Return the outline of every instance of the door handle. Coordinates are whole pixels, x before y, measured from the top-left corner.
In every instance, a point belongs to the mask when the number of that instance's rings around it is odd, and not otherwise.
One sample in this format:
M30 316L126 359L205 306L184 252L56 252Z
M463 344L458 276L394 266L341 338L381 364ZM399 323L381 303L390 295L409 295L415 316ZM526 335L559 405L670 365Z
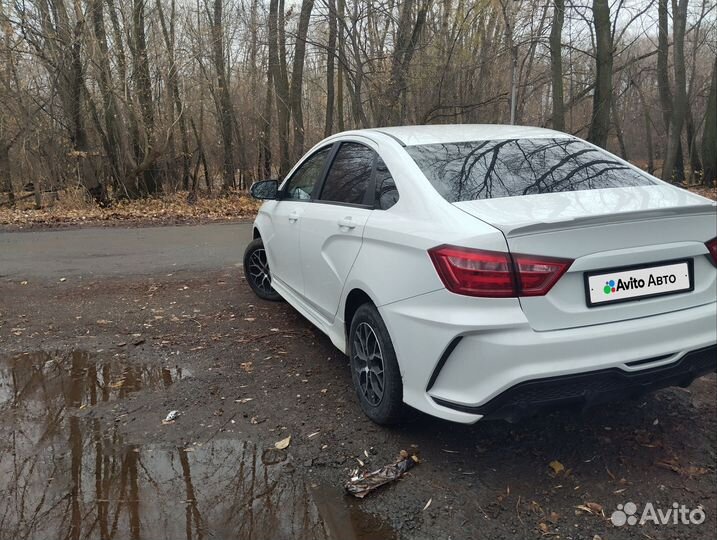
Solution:
M356 225L350 216L348 216L338 221L338 226L341 228L353 229L357 226Z
M294 211L293 211L288 215L288 219L291 223L295 223L299 218L299 216L298 212Z

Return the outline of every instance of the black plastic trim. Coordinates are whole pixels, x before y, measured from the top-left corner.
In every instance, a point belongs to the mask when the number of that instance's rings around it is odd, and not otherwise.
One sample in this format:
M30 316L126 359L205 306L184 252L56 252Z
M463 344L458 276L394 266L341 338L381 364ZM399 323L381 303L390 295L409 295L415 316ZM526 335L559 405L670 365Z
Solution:
M566 405L588 407L602 403L639 396L652 391L672 386L689 386L696 377L717 371L717 344L700 349L691 351L675 362L669 364L636 371L626 371L616 367L574 374L536 379L522 382L506 390L482 405L470 406L432 397L436 403L451 409L472 414L478 414L490 419L503 419L511 421L547 412ZM652 361L657 361L664 356L657 356Z
M444 351L434 369L432 373L425 391L429 391L433 386L437 378L444 366L450 356L460 342L464 336L457 336L451 341Z

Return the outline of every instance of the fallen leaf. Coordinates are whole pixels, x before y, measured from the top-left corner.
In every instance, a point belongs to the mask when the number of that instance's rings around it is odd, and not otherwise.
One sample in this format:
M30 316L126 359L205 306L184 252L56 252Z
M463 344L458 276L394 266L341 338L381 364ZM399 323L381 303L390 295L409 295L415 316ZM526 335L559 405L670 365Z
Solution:
M564 472L565 468L562 463L556 460L554 460L549 463L549 466L553 471L556 476Z
M601 515L603 512L603 506L598 503L592 502L587 502L581 505L577 505L575 508L584 512L594 515Z
M684 469L683 472L690 476L697 476L706 474L708 471L708 469L701 467L693 466L689 466Z
M275 443L275 448L280 450L285 449L290 445L291 441L291 435L289 435L289 436Z

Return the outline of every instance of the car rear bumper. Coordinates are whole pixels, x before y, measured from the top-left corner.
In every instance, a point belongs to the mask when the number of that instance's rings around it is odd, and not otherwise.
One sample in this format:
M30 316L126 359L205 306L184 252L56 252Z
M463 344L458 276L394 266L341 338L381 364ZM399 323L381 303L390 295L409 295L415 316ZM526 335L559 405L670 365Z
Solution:
M486 416L511 419L538 413L562 403L592 404L637 394L667 386L689 384L694 378L717 368L717 304L713 303L669 313L612 323L538 333L530 327L516 299L479 299L464 297L441 290L384 306L380 310L394 342L404 382L404 402L434 416L464 423L472 423Z
M455 404L434 397L434 401L440 405L460 411L480 415L485 419L501 419L511 421L516 421L524 417L545 413L561 407L570 406L582 409L610 401L638 397L652 391L672 386L688 387L697 377L716 371L717 345L689 352L673 363L634 372L628 372L618 368L611 368L569 375L542 378L523 382L511 387L482 405L473 407Z

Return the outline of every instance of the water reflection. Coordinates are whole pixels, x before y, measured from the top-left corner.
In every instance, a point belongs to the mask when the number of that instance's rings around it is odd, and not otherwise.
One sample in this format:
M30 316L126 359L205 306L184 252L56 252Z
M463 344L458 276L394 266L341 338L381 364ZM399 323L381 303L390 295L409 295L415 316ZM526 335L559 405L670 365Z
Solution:
M0 362L0 476L0 539L180 539L226 538L239 539L327 538L393 539L394 534L386 525L349 503L338 490L306 483L294 469L290 456L281 450L262 450L248 441L220 440L188 448L125 444L114 425L106 429L97 419L83 419L75 415L79 407L119 399L140 388L161 388L186 375L183 371L122 364L117 358L98 359L80 351L63 356L25 355Z

